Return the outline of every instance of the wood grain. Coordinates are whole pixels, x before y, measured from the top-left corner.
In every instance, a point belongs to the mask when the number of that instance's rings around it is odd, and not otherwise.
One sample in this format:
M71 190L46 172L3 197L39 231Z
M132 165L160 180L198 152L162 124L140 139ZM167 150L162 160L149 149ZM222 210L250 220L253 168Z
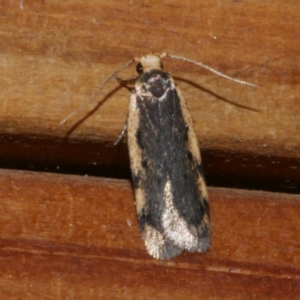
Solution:
M206 254L185 254L169 262L156 262L146 252L137 226L132 188L129 181L17 171L0 170L0 299L7 299L278 299L299 299L299 264L300 122L299 53L300 11L295 1L195 1L169 0L158 2L145 0L139 1L92 0L60 1L49 0L13 1L3 0L0 5L0 168L4 168L130 178L127 146L125 140L114 148L113 143L120 133L126 120L129 91L112 81L108 84L96 100L63 125L59 122L86 101L109 75L133 57L153 52L167 52L195 59L231 76L257 84L260 88L250 88L225 80L187 63L166 59L163 68L171 72L189 104L202 153L207 182L212 186L243 187L248 191L210 188L212 210L213 242L211 251ZM136 75L133 67L120 73L121 78L131 78ZM250 191L249 189L285 191L296 195Z
M171 71L176 78L190 106L195 122L196 131L204 149L299 158L299 108L299 68L298 51L300 44L298 37L300 13L292 2L230 1L166 1L160 4L147 1L122 2L118 1L37 1L17 2L3 1L1 7L1 76L0 81L2 102L0 107L1 119L0 134L58 138L65 137L68 130L91 111L96 104L92 104L63 126L58 123L90 97L104 79L125 62L144 53L167 51L199 60L227 74L260 85L259 89L242 86L217 77L195 66L177 61L165 60L165 69ZM72 132L71 138L75 140L114 141L122 129L126 116L128 91L112 81L99 97L100 108ZM134 76L136 71L132 68L122 74L125 78ZM260 110L257 112L236 106L241 105ZM232 105L220 99L237 103Z
M204 254L193 254L185 253L177 258L167 262L156 261L147 254L138 227L131 184L127 181L102 179L98 178L1 170L0 175L0 187L1 207L0 222L1 226L0 249L0 298L5 299L163 299L245 299L298 299L300 291L300 242L299 238L300 196L293 195L214 188L209 189L211 204L213 234L211 251Z

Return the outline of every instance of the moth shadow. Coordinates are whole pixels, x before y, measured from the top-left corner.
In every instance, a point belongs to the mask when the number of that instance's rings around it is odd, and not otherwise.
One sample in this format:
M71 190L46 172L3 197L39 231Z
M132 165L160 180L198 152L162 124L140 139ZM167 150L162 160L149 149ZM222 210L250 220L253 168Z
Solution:
M192 86L203 91L204 92L209 94L215 97L220 100L230 104L238 107L256 112L260 112L261 111L257 109L250 106L244 105L234 101L230 100L227 98L223 97L207 88L205 88L202 86L192 81L174 76L172 77L177 81L183 82L187 83ZM248 86L247 88L249 88Z
M74 124L72 126L67 132L64 138L65 141L69 139L70 136L78 127L79 126L92 115L108 100L119 90L125 86L122 85L120 85L116 87L104 96L105 97L101 99L103 100L98 101L97 105L91 110L81 118Z

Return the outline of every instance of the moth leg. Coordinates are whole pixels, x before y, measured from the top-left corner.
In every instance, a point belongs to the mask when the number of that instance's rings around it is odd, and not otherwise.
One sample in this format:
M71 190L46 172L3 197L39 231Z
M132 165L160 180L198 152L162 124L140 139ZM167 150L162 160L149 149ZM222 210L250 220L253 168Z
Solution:
M128 89L128 85L135 85L136 81L140 78L138 77L136 77L128 80L124 80L119 77L116 75L114 75L114 78L122 85L126 86ZM123 129L121 133L117 139L114 143L114 146L116 146L124 136L126 131L127 131L128 116L127 115L127 119L124 125Z
M123 129L121 133L117 139L114 143L114 146L116 146L124 136L126 131L127 131L127 119L124 125Z

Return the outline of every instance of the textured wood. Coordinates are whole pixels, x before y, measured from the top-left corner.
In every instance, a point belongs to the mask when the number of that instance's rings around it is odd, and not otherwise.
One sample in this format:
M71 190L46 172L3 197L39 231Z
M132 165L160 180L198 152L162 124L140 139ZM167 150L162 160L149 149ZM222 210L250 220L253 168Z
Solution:
M126 119L129 92L114 82L109 83L96 100L62 126L58 123L82 104L113 71L133 57L152 52L166 51L199 60L227 74L260 85L259 89L241 86L218 77L192 65L167 59L163 64L175 77L191 109L196 132L200 142L208 182L218 186L240 186L259 189L286 190L296 193L300 191L300 122L299 53L300 11L295 1L181 1L53 1L13 1L3 0L0 7L0 167L107 175L115 177L129 177L128 155L125 142L113 147ZM170 262L157 262L147 255L138 230L130 182L57 175L0 171L0 299L183 299L299 299L299 196L221 189L209 189L212 206L213 245L209 254L186 254ZM136 74L133 67L119 75L129 79Z
M294 2L273 1L269 2L253 1L166 1L159 3L144 1L17 1L3 0L0 7L0 167L6 168L101 174L107 176L129 177L129 167L126 147L122 144L114 149L113 144L121 131L126 118L129 92L113 81L107 85L97 99L65 124L60 126L59 122L85 102L103 81L122 64L133 57L154 51L159 52L166 51L199 60L227 74L260 85L259 89L242 86L218 77L196 66L168 59L164 61L165 69L172 72L191 109L196 132L200 142L208 182L215 185L300 192L300 177L299 58L300 39L298 38L300 14ZM135 75L134 67L122 72L121 77L129 78ZM268 180L259 179L257 174L263 174ZM245 107L259 109L258 113Z
M300 197L294 195L211 188L210 193L213 233L211 250L204 254L192 254L186 253L168 262L160 262L150 257L146 252L138 227L131 184L127 181L101 179L97 178L11 171L1 170L0 175L0 191L1 205L0 224L1 228L0 245L0 299L167 299L268 299L299 299L300 287L300 241L299 237L300 225Z
M61 138L97 104L91 105L63 126L58 123L90 97L104 79L125 62L144 53L168 51L202 61L227 74L259 85L260 89L245 87L217 77L195 66L177 61L166 60L165 68L174 74L190 106L195 122L196 131L204 149L299 158L300 137L299 100L299 55L300 41L298 37L300 13L293 1L202 1L166 1L162 3L145 1L37 1L2 1L1 7L0 64L1 117L0 128L1 136L18 135L42 138ZM112 81L98 98L101 104L97 112L72 132L71 138L75 140L114 141L122 129L126 116L128 91ZM227 103L219 99L261 110L257 112ZM131 77L136 73L133 67L123 73L123 77Z

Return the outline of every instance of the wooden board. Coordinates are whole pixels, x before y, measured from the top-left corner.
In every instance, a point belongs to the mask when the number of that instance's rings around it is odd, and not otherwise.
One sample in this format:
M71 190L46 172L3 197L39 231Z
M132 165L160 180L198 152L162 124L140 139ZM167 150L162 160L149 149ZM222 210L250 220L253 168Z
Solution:
M181 1L57 1L4 1L0 5L0 168L35 170L31 173L4 170L0 171L0 271L0 299L180 299L299 299L299 250L300 136L300 90L299 86L300 12L295 1ZM38 173L44 171L78 174L90 174L120 178L130 178L126 138L114 148L113 143L119 135L126 120L129 91L112 81L105 88L96 100L63 125L59 122L84 103L110 74L133 57L153 52L165 51L198 60L228 75L259 85L258 89L235 84L190 64L168 59L164 60L164 69L171 72L189 104L202 153L206 178L210 186L242 187L248 190L210 189L212 208L213 242L211 251L206 254L186 254L169 262L156 262L146 252L137 226L132 189L129 181L124 181ZM120 73L121 78L132 78L135 74L134 67ZM297 195L280 194L276 191L286 191ZM260 188L276 192L270 193L259 192Z
M214 188L209 189L211 205L213 236L211 250L204 254L192 254L186 253L170 261L157 261L148 255L140 235L135 211L133 194L130 182L86 177L10 171L0 171L1 223L0 250L0 298L5 299L164 299L254 299L298 299L300 291L300 242L299 237L300 199L299 195L293 195Z
M261 88L252 88L231 82L190 64L168 59L164 61L165 69L173 74L191 109L196 132L200 142L208 182L212 185L260 189L300 193L300 161L299 55L300 41L298 37L300 13L293 2L229 1L166 1L159 3L144 1L121 2L117 1L35 1L3 1L1 5L0 62L0 168L27 169L82 174L87 173L113 177L130 178L127 150L123 143L114 149L113 143L119 135L126 120L129 91L113 81L108 84L97 99L63 125L59 123L88 99L111 73L133 57L149 53L166 51L201 61L226 74L259 85ZM119 75L124 78L131 78L136 75L134 66ZM269 180L258 179L257 174L261 174ZM217 168L213 162L218 162Z
M128 91L112 81L98 98L99 106L97 113L89 114L97 104L97 100L61 127L60 121L86 101L106 78L121 65L134 57L149 53L166 51L201 61L220 71L237 78L259 85L259 89L242 86L218 77L196 66L178 61L166 60L164 66L174 75L190 106L195 122L196 132L204 149L299 158L300 130L299 83L299 11L293 2L229 1L165 1L161 3L146 1L80 1L33 1L27 2L3 1L1 8L0 64L1 118L0 129L1 135L19 135L40 138L64 138L69 130L73 129L70 138L74 140L114 141L122 129L127 116ZM121 75L129 78L135 75L134 68L130 68ZM244 108L239 105L259 110L259 112Z

